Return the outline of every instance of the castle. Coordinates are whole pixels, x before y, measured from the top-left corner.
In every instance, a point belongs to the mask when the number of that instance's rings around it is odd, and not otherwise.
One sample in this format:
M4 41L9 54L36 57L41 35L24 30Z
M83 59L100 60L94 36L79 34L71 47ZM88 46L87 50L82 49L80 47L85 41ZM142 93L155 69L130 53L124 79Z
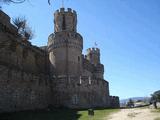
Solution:
M51 105L55 107L81 108L106 107L119 108L119 98L116 96L110 96L109 91L109 83L105 80L103 76L104 72L104 67L100 60L100 48L91 48L87 49L87 54L85 55L82 54L83 46L83 37L76 31L77 25L77 15L75 11L69 8L66 11L63 7L58 10L54 14L54 33L50 34L48 38L48 45L43 47L39 47L31 45L30 41L23 41L20 35L19 35L16 27L10 23L10 17L0 10L0 78L0 112L18 111L22 110L35 109L39 109L46 108Z

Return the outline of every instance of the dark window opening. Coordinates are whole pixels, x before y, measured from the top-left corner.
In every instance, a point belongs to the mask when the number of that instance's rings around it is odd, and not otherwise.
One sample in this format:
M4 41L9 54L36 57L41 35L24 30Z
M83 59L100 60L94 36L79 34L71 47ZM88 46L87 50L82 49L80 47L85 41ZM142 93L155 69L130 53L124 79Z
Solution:
M62 30L65 30L66 29L65 20L65 15L63 15L62 28Z
M78 56L78 63L80 60L80 56Z

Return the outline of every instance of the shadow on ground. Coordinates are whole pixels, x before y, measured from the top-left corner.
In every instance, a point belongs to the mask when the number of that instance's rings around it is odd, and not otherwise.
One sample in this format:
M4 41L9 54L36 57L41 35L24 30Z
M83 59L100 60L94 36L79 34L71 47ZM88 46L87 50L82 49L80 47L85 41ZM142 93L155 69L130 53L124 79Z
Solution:
M0 114L0 120L86 120L91 119L91 116L95 120L101 119L114 112L118 112L120 110L118 109L114 109L98 108L94 109L94 116L90 115L88 115L88 109L82 109L76 110L64 108L50 108L52 109L41 110L27 111L7 113Z
M78 120L78 117L79 119L81 115L79 114L78 114L77 110L65 109L57 109L53 110L49 110L51 111L44 110L28 111L18 112L10 113L6 113L0 114L0 120Z

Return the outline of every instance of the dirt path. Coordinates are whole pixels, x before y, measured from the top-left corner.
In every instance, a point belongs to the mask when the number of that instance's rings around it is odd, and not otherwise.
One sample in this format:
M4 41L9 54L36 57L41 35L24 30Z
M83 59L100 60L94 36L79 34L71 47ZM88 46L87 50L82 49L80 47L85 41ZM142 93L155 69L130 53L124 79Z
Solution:
M147 108L136 108L132 109L120 109L122 110L117 113L115 113L109 116L109 118L104 118L104 120L154 120L154 119L159 117L160 119L160 114L156 112L151 112L154 110Z

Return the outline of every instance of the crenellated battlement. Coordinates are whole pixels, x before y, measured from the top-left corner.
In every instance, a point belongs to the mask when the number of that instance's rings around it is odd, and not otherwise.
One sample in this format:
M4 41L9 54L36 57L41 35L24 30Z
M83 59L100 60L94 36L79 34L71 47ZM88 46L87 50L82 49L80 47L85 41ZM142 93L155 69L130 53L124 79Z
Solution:
M87 50L87 54L93 53L94 54L98 54L99 56L100 52L100 49L98 48L93 48L95 47L91 48L88 48Z
M95 66L100 63L100 49L98 48L93 48L95 47L87 49L86 59L90 61L90 63L95 65Z
M64 9L66 8L61 8L57 10L56 11L54 14L58 14L71 13L76 15L77 14L75 10L73 10L70 8Z

